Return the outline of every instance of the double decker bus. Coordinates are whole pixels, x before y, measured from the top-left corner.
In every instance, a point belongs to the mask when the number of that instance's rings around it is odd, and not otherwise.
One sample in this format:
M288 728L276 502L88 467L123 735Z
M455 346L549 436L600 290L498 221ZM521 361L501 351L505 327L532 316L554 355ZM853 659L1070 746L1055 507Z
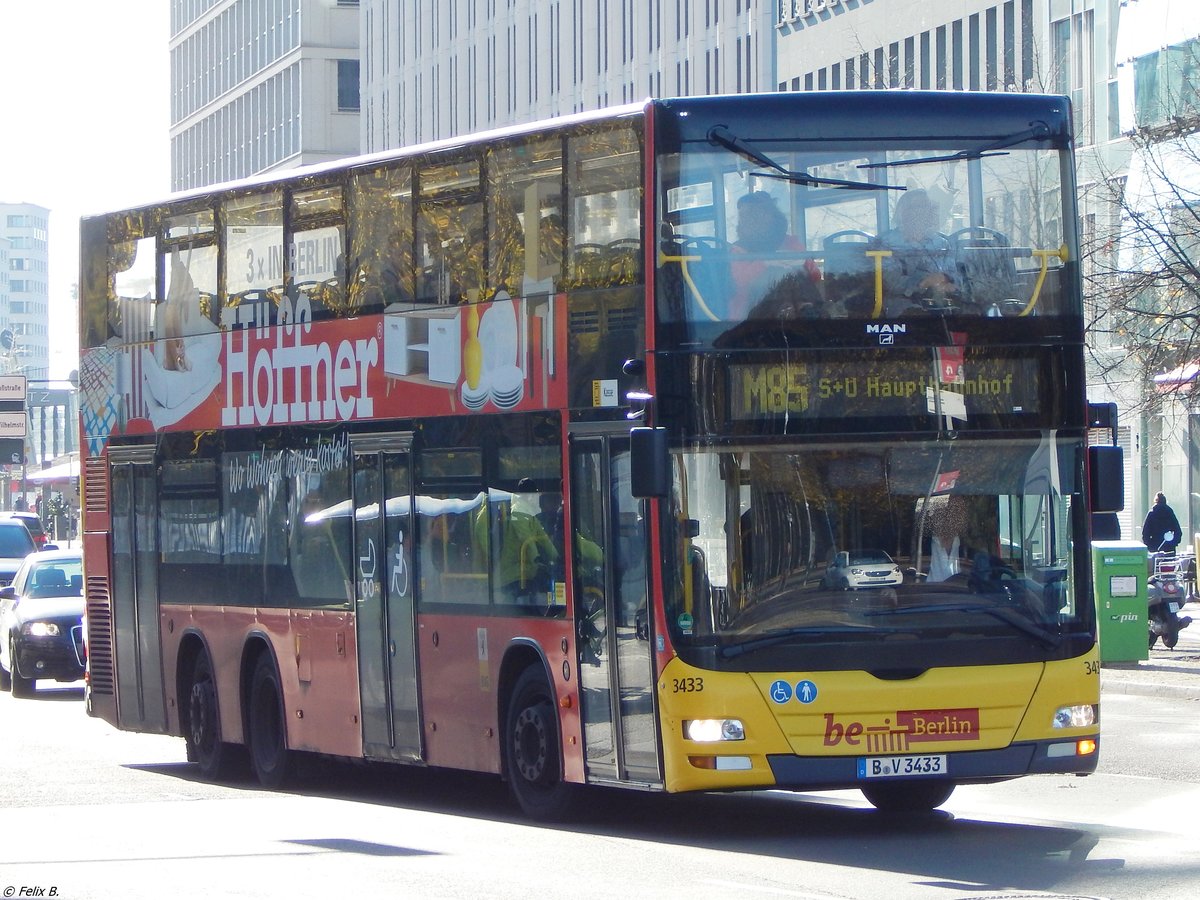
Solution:
M528 815L563 816L586 783L665 791L858 788L880 809L930 810L960 784L1095 770L1098 752L1099 655L1088 551L1089 512L1112 502L1108 448L1087 448L1082 312L1069 102L1061 96L844 92L659 100L223 185L82 221L81 270L82 514L89 644L87 710L120 729L183 736L189 758L214 779L247 760L262 784L282 784L300 752L500 774Z

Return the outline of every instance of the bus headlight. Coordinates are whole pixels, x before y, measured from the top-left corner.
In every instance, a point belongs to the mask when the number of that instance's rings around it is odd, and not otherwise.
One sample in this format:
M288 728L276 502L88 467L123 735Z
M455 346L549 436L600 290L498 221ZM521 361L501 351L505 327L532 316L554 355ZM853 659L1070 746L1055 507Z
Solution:
M1057 709L1054 716L1053 723L1053 728L1067 728L1095 726L1098 721L1098 706L1090 704L1066 706Z
M703 719L701 720L685 720L684 725L684 735L689 740L697 742L741 741L745 739L744 724L738 719Z

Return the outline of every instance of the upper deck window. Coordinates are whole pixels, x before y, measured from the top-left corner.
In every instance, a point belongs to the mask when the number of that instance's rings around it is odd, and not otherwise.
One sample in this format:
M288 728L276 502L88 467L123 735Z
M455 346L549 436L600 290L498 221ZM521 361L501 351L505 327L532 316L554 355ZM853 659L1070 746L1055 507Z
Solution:
M993 137L929 140L879 138L866 147L861 139L812 140L800 126L793 141L773 128L770 139L737 134L719 125L717 139L689 142L660 158L660 247L659 316L665 320L730 324L804 318L896 320L920 316L1013 317L1060 315L1067 309L1063 279L1074 238L1063 212L1064 151L1048 148L1033 129L998 141Z

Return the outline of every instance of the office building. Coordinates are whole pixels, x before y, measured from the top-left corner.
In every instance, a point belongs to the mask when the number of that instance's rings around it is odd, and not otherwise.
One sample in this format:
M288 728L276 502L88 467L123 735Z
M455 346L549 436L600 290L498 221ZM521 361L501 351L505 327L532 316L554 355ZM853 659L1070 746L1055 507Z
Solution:
M171 0L170 49L171 93L170 129L172 189L178 191L356 154L359 149L359 0Z
M48 237L49 209L30 203L0 203L0 238L7 243L7 259L4 270L8 286L0 279L0 331L10 331L13 338L9 347L0 346L0 357L4 371L23 374L32 379L46 379L49 373L49 266ZM7 294L7 303L2 302Z
M363 150L376 151L629 102L650 96L678 96L775 90L774 8L759 0L407 0L363 0Z

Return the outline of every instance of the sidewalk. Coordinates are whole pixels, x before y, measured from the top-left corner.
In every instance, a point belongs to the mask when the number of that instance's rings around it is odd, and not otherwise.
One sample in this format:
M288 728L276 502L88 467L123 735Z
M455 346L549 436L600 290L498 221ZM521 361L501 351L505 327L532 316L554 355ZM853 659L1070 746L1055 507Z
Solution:
M1170 697L1180 699L1200 699L1200 603L1192 602L1184 607L1182 614L1193 618L1193 624L1181 632L1179 641L1175 649L1169 650L1163 647L1160 640L1150 652L1148 660L1133 662L1102 662L1101 677L1102 692Z

